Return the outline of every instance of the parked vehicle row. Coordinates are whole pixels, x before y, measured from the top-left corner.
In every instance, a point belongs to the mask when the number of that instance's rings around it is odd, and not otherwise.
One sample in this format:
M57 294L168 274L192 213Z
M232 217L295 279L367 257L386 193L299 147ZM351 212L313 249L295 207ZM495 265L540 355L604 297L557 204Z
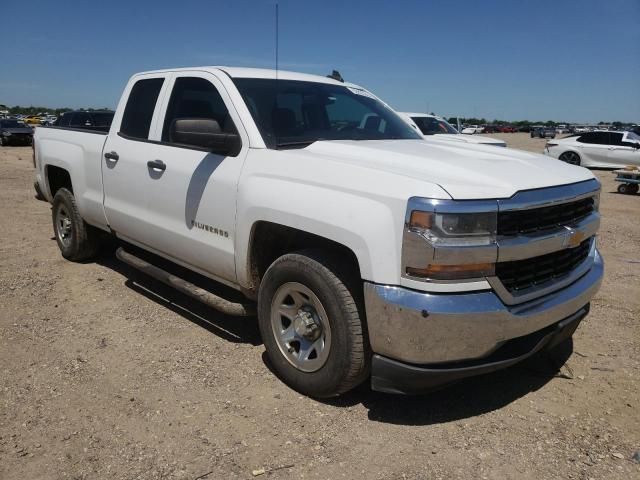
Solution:
M135 74L127 84L108 131L59 127L36 128L34 150L37 184L51 204L54 234L63 257L77 262L95 256L102 236L114 235L124 243L117 258L229 314L256 314L271 368L291 387L310 396L326 397L340 394L369 379L377 391L413 393L507 367L568 340L589 310L589 302L600 286L604 268L597 247L599 183L589 170L523 151L435 140L429 141L368 90L356 85L314 75L243 68L202 67ZM240 302L220 297L156 264L157 255L237 290L247 298Z

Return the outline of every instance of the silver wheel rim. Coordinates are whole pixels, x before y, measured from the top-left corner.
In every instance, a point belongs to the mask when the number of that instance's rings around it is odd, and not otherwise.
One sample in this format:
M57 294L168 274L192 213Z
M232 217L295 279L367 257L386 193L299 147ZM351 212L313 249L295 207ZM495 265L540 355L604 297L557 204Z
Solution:
M70 217L64 205L59 205L55 216L56 234L58 239L65 247L70 245L72 237L72 222Z
M288 282L278 288L273 298L271 306L271 327L279 350L289 363L297 369L304 372L313 372L318 370L326 363L331 345L331 332L326 311L318 298L308 287L296 282Z
M563 154L563 159L568 163L574 165L579 165L580 161L579 157L576 153L572 152L565 152L567 153Z

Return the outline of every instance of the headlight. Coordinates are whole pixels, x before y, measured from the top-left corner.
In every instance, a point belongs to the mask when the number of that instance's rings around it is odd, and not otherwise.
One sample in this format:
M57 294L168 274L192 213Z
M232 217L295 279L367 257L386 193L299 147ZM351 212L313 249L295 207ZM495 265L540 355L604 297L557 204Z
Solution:
M477 213L438 213L415 210L411 212L408 228L421 234L434 246L442 245L449 246L489 245L495 243L495 238L497 227L497 212Z
M411 199L409 205L403 240L403 276L423 280L444 280L475 279L494 275L497 256L496 234L497 228L497 204L493 201L471 203L450 201L431 201L427 199Z

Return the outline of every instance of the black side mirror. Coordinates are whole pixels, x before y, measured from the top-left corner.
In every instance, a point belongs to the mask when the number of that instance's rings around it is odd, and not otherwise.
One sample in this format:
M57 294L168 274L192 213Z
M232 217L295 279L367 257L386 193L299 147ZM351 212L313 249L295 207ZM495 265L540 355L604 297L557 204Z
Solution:
M173 121L170 128L170 141L173 143L204 148L213 153L234 157L238 155L241 149L242 145L240 136L236 133L223 133L218 122L214 119L198 118L182 118Z

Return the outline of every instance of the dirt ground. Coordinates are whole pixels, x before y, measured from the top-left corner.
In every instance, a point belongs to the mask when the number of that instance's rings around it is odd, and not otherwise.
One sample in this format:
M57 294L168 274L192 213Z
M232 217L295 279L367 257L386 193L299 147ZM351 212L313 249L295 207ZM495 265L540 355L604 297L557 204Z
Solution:
M33 198L31 149L27 147L0 147L0 345L0 479L184 479L253 478L253 470L266 469L262 478L349 479L640 479L640 464L631 458L640 448L640 331L638 318L640 311L640 196L616 195L612 172L596 171L603 184L599 245L606 262L606 278L589 314L575 335L574 353L559 371L545 357L509 370L460 383L448 389L423 397L404 397L372 393L366 385L338 400L321 402L301 396L281 383L267 367L255 319L234 319L205 308L105 256L92 263L76 264L63 260L52 237L49 205ZM501 134L510 146L541 152L544 141L523 134Z

